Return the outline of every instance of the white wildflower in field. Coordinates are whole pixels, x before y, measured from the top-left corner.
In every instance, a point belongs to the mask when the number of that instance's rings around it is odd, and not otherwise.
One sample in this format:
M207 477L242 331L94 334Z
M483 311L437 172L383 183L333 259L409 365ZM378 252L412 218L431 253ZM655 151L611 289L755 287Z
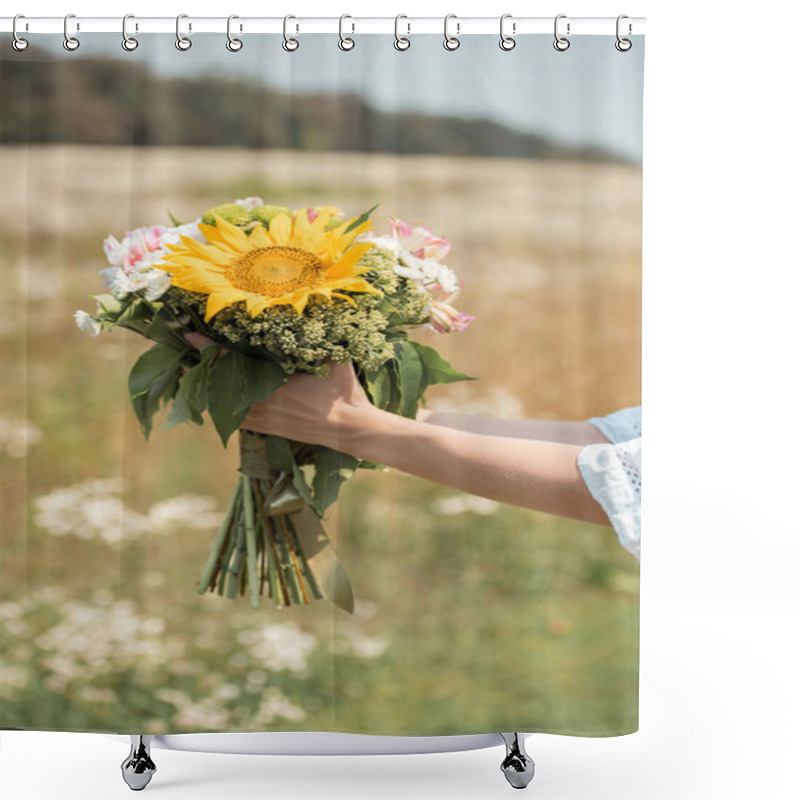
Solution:
M250 656L267 669L276 670L288 670L294 672L301 672L307 669L308 657L317 645L317 638L301 630L297 623L291 623L268 625L261 628L242 631L237 638L243 644L247 646Z
M337 626L338 639L331 650L338 654L351 653L361 658L372 659L379 657L384 653L388 646L388 639L383 636L368 636L355 625L345 622Z
M92 479L76 485L54 489L50 493L34 498L35 513L34 522L54 536L74 535L84 539L100 539L111 544L133 539L148 532L167 532L182 527L197 529L213 528L219 525L223 515L216 510L214 497L183 494L154 504L146 515L126 507L121 496L124 486L122 478Z
M35 425L25 420L6 419L0 419L0 450L15 458L21 458L26 456L30 447L42 441L42 431Z
M259 707L250 723L257 727L270 725L279 718L288 719L294 721L302 721L306 716L305 710L292 703L277 687L269 687L264 693Z
M156 528L163 528L173 526L179 526L196 529L216 528L221 524L224 514L217 510L215 498L186 493L157 503L150 508L147 517L151 525Z
M135 537L146 530L147 518L133 510L126 508L120 495L123 489L123 481L119 478L91 479L80 484L58 488L47 494L34 498L35 524L55 536L74 535L85 540L99 538L111 544Z
M489 515L494 513L499 509L500 504L490 499L474 495L465 494L445 498L438 500L432 504L432 509L435 513L448 516L470 512L482 515Z

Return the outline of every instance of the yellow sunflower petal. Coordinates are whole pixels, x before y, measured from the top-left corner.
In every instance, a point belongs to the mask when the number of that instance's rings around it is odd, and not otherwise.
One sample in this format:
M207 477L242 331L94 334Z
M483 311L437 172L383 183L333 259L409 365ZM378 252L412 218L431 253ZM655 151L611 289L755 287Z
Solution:
M326 286L332 289L343 289L351 291L370 293L380 295L384 293L364 279L356 277L347 277L327 282Z
M253 317L257 316L260 313L266 308L268 304L266 299L252 293L246 300L246 307L249 314Z
M319 242L320 238L317 231L313 230L308 220L307 209L304 208L299 210L295 217L294 228L292 238L292 244L298 248L314 252Z
M335 297L346 301L350 304L355 307L357 305L351 296L337 292L331 292L331 297Z
M268 247L272 244L263 225L259 224L254 228L250 234L248 243L251 247L264 248Z
M279 214L271 220L268 235L269 237L276 246L286 246L290 243L292 220L287 214Z
M207 322L220 311L224 308L243 298L233 298L230 293L211 293L207 299L205 321Z
M208 226L210 229L208 233L204 232L209 242L219 245L226 245L233 250L237 252L242 252L248 249L248 238L246 233L240 228L228 222L223 218L215 214L216 226Z
M328 269L327 276L332 279L336 279L348 275L366 271L371 268L367 265L356 266L356 264L363 255L374 246L372 242L364 242L353 245L341 255L339 257L334 265Z

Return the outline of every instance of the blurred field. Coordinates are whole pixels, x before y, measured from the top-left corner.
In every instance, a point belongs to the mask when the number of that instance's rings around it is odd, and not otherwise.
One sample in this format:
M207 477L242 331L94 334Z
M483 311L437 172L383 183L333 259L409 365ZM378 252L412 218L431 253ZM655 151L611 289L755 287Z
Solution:
M251 611L244 600L230 601L193 592L214 535L213 515L199 519L202 500L190 500L171 516L158 504L191 492L223 509L236 478L235 444L224 451L212 427L157 429L145 443L129 404L125 385L130 366L149 344L122 330L93 339L74 326L74 309L95 310L91 294L101 293L102 239L151 222L169 223L166 211L187 222L212 205L251 195L288 205L335 204L354 216L375 204L375 231L389 233L387 215L421 221L453 242L448 262L466 282L457 307L478 317L467 332L447 338L418 334L478 381L431 389L429 406L499 416L581 419L640 402L641 171L633 167L552 161L213 149L56 146L0 147L2 419L2 725L32 729L194 732L208 730L335 730L361 732L452 734L505 729L608 735L637 727L638 566L609 529L475 500L403 474L364 472L346 485L331 531L358 598L353 619L321 601L308 608ZM100 486L92 497L74 487L95 479L122 478L122 490ZM98 531L123 527L141 522L141 532L116 542Z

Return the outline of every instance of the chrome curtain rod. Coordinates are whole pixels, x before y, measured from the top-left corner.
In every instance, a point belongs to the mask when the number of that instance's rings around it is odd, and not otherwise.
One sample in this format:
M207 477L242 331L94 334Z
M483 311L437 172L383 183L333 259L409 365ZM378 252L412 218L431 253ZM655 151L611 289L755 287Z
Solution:
M393 34L397 23L400 35L429 34L443 35L444 17L358 17L343 14L344 20L337 17L309 17L292 15L287 27L290 34L332 33ZM559 14L559 30L569 35L614 35L617 31L617 17L573 17ZM461 17L449 14L448 30L451 35L498 34L501 17ZM77 34L122 32L123 17L86 17L69 14L69 32ZM504 31L511 36L530 34L554 34L554 17L516 17L505 14ZM236 34L280 34L284 32L284 17L242 17L234 17L231 30ZM176 17L140 17L128 15L126 22L126 34L175 33ZM19 35L64 32L65 17L42 17L19 15L16 30ZM230 18L181 15L181 29L189 34L206 33L227 34ZM625 17L621 31L624 36L644 34L646 17ZM14 17L0 17L0 32L12 33Z

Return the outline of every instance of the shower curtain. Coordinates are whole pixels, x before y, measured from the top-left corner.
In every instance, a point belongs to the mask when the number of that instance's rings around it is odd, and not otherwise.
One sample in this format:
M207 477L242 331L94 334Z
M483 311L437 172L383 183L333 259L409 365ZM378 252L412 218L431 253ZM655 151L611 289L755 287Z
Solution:
M595 736L625 735L638 729L638 676L641 237L643 36L621 51L611 35L575 36L563 52L545 35L527 35L506 51L496 35L469 35L451 51L434 35L415 36L404 51L390 35L357 35L348 51L334 34L300 35L292 52L279 34L244 35L238 49L219 34L196 34L184 50L169 33L141 35L136 49L120 48L120 34L88 33L69 51L61 34L28 35L29 47L17 51L4 33L1 47L2 467L2 728L135 733L318 731L395 735L452 735L507 730ZM317 442L308 419L291 431L273 426L338 376L396 427L384 449L350 447L337 417ZM503 467L503 451L522 440L572 448L571 471L519 486L531 464ZM154 336L155 314L164 338L199 330L207 337L181 349ZM169 295L184 303L169 317L154 310ZM260 436L243 435L256 418L254 408L264 409ZM484 473L475 464L478 450L492 445ZM242 455L242 440L267 451ZM248 346L275 356L261 361Z

